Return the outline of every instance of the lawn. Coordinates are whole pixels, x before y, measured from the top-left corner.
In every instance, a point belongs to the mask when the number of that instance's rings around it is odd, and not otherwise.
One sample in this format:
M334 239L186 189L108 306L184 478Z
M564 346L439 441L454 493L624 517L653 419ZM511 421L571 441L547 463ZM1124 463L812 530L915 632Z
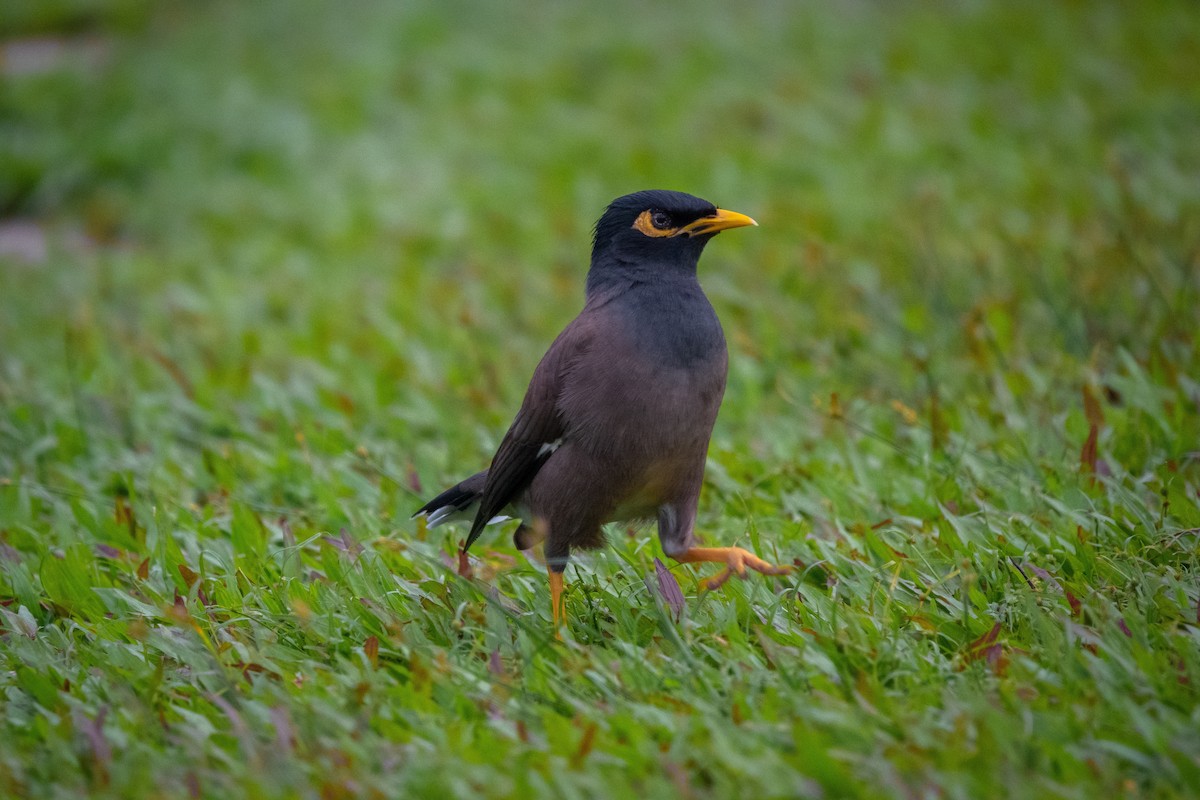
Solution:
M1193 796L1200 786L1200 20L1193 2L715 3L506 4L5 0L0 67L0 797L660 797L1149 798ZM462 527L427 530L409 515L432 494L487 464L547 344L580 307L592 225L610 199L641 188L680 188L756 218L761 227L721 235L706 251L700 274L731 343L729 387L710 450L699 524L706 543L743 546L796 571L703 589L708 569L665 559L652 530L610 529L610 546L567 570L569 629L555 642L544 567L512 547L509 528L491 529L460 565Z

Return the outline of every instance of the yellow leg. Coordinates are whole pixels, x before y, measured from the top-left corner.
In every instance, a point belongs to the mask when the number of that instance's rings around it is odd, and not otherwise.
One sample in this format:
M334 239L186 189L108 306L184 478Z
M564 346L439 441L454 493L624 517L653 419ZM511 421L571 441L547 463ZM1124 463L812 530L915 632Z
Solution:
M563 600L564 581L563 573L548 568L552 607L552 614L556 637L561 639L560 626L566 622Z
M694 547L674 559L682 563L712 562L725 564L727 569L705 583L708 589L718 589L734 574L744 578L747 567L765 575L781 575L789 573L793 567L785 565L772 565L742 548L734 547L704 548Z

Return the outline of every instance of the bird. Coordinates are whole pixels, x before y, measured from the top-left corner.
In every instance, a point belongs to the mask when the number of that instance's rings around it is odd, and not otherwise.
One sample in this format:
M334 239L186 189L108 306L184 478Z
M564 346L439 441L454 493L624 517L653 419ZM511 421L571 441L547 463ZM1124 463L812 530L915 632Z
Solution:
M595 226L583 308L555 339L535 369L520 408L494 454L490 466L437 495L415 512L431 528L457 520L472 519L462 553L467 551L489 523L515 517L521 520L512 537L516 548L528 551L541 541L550 584L552 622L557 632L566 622L563 600L564 572L573 551L602 548L604 523L655 521L664 554L681 563L715 562L725 569L706 584L714 590L735 574L745 578L747 568L766 575L785 575L791 567L774 565L739 547L698 547L695 527L709 441L725 391L729 357L722 326L697 277L698 262L705 247L720 231L758 225L752 218L683 192L647 189L612 200Z

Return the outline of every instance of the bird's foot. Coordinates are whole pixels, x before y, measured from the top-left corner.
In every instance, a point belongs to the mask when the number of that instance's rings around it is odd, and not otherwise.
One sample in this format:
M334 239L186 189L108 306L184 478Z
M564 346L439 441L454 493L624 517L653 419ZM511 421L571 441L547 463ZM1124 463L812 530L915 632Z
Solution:
M716 576L706 581L705 586L711 590L718 589L735 574L743 579L748 568L765 575L784 575L790 573L792 567L787 565L774 565L759 558L745 549L737 547L722 547L720 548L691 548L675 559L682 563L712 562L725 564L726 568Z

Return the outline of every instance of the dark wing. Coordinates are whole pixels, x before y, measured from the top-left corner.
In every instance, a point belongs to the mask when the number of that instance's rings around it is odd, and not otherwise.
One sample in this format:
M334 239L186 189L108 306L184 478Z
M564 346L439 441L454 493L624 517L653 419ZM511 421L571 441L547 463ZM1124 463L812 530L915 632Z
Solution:
M553 343L535 370L520 410L501 443L487 472L487 480L464 549L471 546L488 522L517 497L529 484L564 436L568 427L559 412L558 403L567 374L588 347L591 339L585 317L581 315L566 328Z

